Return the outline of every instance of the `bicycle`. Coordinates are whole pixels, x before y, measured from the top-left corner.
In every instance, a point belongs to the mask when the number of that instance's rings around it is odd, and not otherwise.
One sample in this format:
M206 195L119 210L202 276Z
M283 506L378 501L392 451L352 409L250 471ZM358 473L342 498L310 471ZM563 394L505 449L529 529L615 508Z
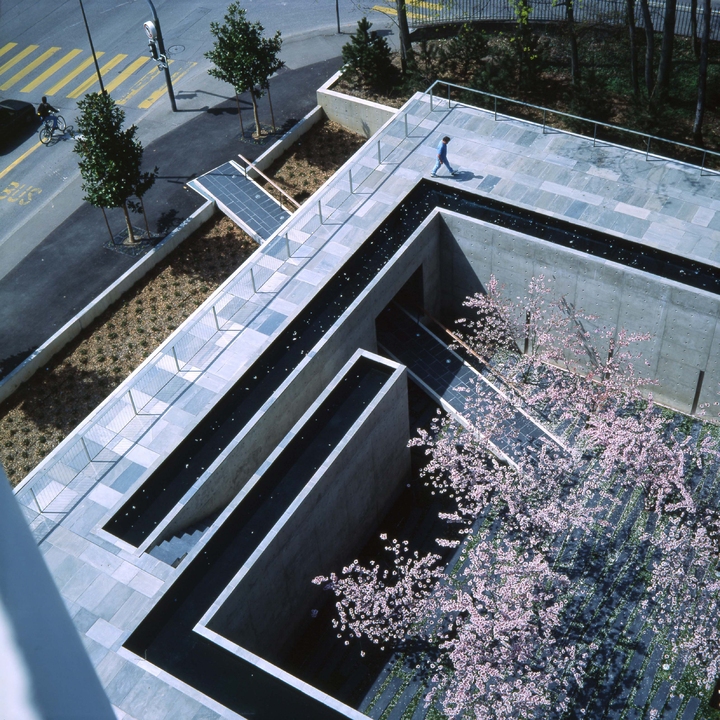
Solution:
M52 140L55 129L63 133L67 127L63 117L55 113L49 113L43 121L43 124L39 131L39 138L41 143L46 145Z

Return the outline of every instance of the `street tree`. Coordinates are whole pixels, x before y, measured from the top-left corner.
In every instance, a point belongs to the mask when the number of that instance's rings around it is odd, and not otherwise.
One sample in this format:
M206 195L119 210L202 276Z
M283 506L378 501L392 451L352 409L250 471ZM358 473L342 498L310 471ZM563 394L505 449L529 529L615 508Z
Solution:
M257 103L269 88L269 77L286 64L278 58L282 43L280 30L271 37L264 37L264 27L258 22L252 23L246 19L246 12L236 1L229 5L222 24L212 21L210 29L215 41L212 49L204 55L215 65L207 71L210 75L230 84L234 88L242 132L244 135L239 98L239 95L246 91L250 93L257 136L262 135Z
M125 114L108 93L89 93L77 103L80 113L77 121L79 134L74 151L80 156L79 167L82 179L82 188L85 193L84 199L104 212L106 208L121 208L125 216L129 240L135 241L129 209L141 209L144 215L143 195L154 185L158 169L142 172L143 147L137 136L137 127L133 125L123 130ZM134 197L139 198L136 206L130 199ZM112 234L108 223L108 231Z
M544 278L532 278L523 297L508 300L493 277L484 292L464 303L474 314L460 324L459 340L483 361L503 393L490 392L484 380L466 388L465 418L439 418L410 443L425 450L428 459L423 474L432 491L452 503L439 516L449 524L436 544L455 551L444 568L439 554L417 555L407 541L390 542L391 563L379 557L366 566L354 561L340 572L313 580L336 594L337 633L349 642L368 642L402 651L418 639L430 648L426 703L435 702L449 718L470 717L497 720L559 716L570 708L592 665L608 663L622 629L608 632L581 612L593 598L593 576L598 585L596 602L620 604L607 609L610 617L635 607L645 625L654 631L666 670L677 668L669 677L671 691L678 692L678 678L693 677L699 694L711 689L720 669L720 578L716 548L720 533L715 481L720 453L716 431L689 427L655 405L640 348L650 337L598 326L596 319L577 310L563 297L555 298ZM515 429L511 417L520 409L551 430L538 442L528 443L522 423ZM636 583L612 598L603 591L622 577ZM513 449L500 454L498 441Z

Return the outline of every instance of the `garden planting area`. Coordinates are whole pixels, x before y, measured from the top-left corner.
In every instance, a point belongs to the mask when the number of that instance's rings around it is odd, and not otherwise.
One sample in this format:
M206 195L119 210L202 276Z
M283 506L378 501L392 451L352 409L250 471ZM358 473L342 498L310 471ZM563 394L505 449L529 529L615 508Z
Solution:
M17 484L95 408L253 252L257 244L227 218L218 215L194 234L74 340L0 406L0 460L12 484ZM313 128L266 172L287 191L302 202L357 150L364 140L331 123L324 123Z
M628 365L633 354L623 347L593 381L567 375L546 364L547 347L535 359L500 350L486 363L488 346L473 334L464 337L476 353L460 349L464 358L511 400L489 395L483 383L466 383L464 421L436 420L432 428L418 431L415 480L379 530L382 534L343 568L316 581L337 597L319 612L328 632L315 642L314 661L301 661L299 650L292 669L301 677L379 720L420 720L424 718L658 718L717 718L711 700L718 670L718 588L717 561L720 434L716 426L644 402ZM511 419L520 406L559 440L527 443L512 469L492 457L493 445L522 445ZM384 667L369 689L361 679L385 658ZM480 307L481 325L492 326L493 314Z

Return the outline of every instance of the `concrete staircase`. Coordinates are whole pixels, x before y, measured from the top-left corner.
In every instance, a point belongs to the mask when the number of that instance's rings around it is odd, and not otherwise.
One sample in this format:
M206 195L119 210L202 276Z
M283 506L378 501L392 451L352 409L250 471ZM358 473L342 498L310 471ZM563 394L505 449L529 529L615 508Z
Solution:
M205 532L213 522L214 518L207 518L194 525L187 528L181 534L173 536L166 540L164 540L150 549L148 554L176 568L184 558L197 543Z

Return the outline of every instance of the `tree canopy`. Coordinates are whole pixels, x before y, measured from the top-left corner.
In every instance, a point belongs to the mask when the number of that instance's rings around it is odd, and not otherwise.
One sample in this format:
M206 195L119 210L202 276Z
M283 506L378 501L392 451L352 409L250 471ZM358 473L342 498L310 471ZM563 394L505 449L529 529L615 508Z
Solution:
M444 568L439 554L419 555L408 541L389 540L390 559L373 559L368 567L355 560L341 571L313 580L336 594L338 636L367 647L367 642L388 647L409 659L403 671L424 678L426 703L436 703L447 717L498 720L565 717L564 712L598 717L605 705L627 701L603 667L622 667L631 653L662 655L659 674L680 707L693 695L706 698L720 670L720 578L716 546L720 530L717 482L720 451L716 428L657 407L650 392L653 382L639 372L645 366L639 349L650 337L592 325L595 319L576 310L561 297L554 300L543 278L534 278L522 298L508 301L493 278L486 291L465 301L474 316L462 323L458 340L482 361L490 383L480 377L466 392L464 419L440 418L411 443L424 449L429 461L422 472L433 493L445 497L452 511L439 514L448 524L436 546L453 549ZM524 423L512 423L519 410L546 430L530 443ZM516 450L503 458L497 454L497 439ZM639 667L622 675L629 689L638 678ZM418 642L433 650L418 660Z
M125 215L129 239L135 240L128 210L130 197L139 197L141 204L144 194L153 186L158 169L142 173L143 146L137 136L137 127L133 125L123 130L125 114L108 93L89 93L77 103L81 113L77 121L80 136L76 142L75 151L80 157L79 163L85 200L97 208L122 208Z
M230 84L234 88L238 102L238 112L240 112L238 94L249 91L251 98L257 135L262 134L258 113L257 101L268 87L268 79L275 72L283 67L285 63L278 58L282 43L280 30L271 37L264 37L264 27L258 22L252 23L247 20L245 10L235 1L229 5L222 23L212 22L210 28L212 34L215 39L213 49L204 54L215 66L208 70L210 75Z

